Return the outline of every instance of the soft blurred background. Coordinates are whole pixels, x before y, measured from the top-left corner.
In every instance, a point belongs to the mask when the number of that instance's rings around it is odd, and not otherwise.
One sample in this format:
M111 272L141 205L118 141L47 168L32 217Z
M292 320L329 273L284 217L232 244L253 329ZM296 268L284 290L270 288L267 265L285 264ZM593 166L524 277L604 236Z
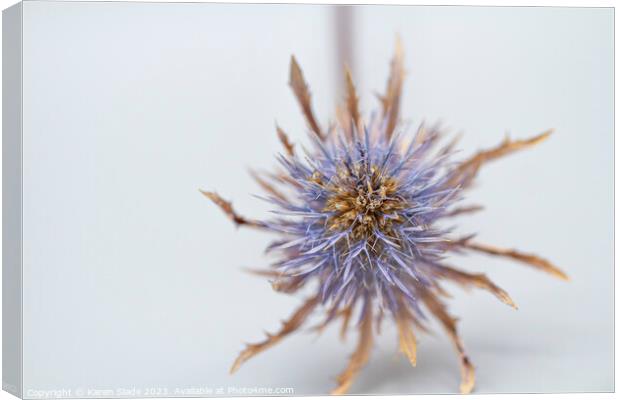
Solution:
M171 391L196 387L292 387L298 395L328 393L355 343L340 343L335 325L321 336L303 331L247 363L234 377L227 371L245 341L262 340L264 330L274 331L301 299L273 293L267 281L245 274L240 268L267 266L263 250L270 238L263 233L235 228L197 189L216 190L247 216L266 217L270 208L250 195L260 192L246 168L270 169L280 148L274 129L276 120L298 144L306 141L304 122L287 84L289 57L294 53L305 72L320 121L326 126L342 97L342 64L350 64L366 114L379 106L374 94L383 90L397 33L403 40L407 72L402 113L413 125L441 120L453 133L463 131L462 157L500 142L508 132L517 139L555 128L555 135L539 146L485 166L469 199L487 206L484 212L458 220L462 232L477 232L481 241L534 252L552 260L572 277L567 284L520 264L482 256L463 257L451 262L467 270L485 272L514 298L520 309L516 312L484 292L466 293L452 286L451 311L458 316L466 348L477 369L477 393L613 391L613 9L467 7L260 5L210 4L25 2L24 7L24 367L25 389L161 387ZM359 394L458 392L458 361L450 343L438 326L434 336L419 335L418 367L412 368L397 351L396 332L386 323L368 364L350 391Z

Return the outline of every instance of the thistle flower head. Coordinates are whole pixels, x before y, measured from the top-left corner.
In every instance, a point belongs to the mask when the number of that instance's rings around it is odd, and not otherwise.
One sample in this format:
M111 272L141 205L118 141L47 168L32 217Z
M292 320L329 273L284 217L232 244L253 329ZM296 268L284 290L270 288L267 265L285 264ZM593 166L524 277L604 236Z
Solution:
M255 180L267 193L265 199L274 205L275 217L264 221L242 217L233 209L232 204L213 192L202 192L223 210L236 224L261 229L276 234L277 239L267 247L277 257L271 268L254 272L272 278L274 290L291 294L305 287L312 287L315 293L284 322L282 329L262 342L249 345L234 362L232 372L250 358L273 345L300 327L314 310L322 304L327 315L319 330L338 319L342 321L341 335L345 337L352 315L359 314L359 341L347 367L339 377L334 394L346 393L359 371L369 358L374 326L378 326L384 318L389 318L397 326L399 350L416 365L416 341L413 329L425 331L425 322L429 314L436 318L445 329L458 352L461 366L461 392L469 393L474 385L474 370L456 330L456 319L450 315L441 299L447 295L441 285L442 281L452 281L464 287L477 287L488 291L505 303L516 308L509 295L481 273L469 273L450 266L446 261L450 253L469 251L510 258L564 279L566 275L548 261L535 255L475 242L472 235L457 236L447 221L455 215L477 211L482 207L459 204L482 166L492 160L538 143L549 136L549 131L525 140L505 140L497 147L482 151L465 160L455 160L454 141L440 145L444 135L438 127L426 128L422 125L413 135L400 123L400 103L404 72L401 46L397 44L385 93L381 100L381 109L365 121L358 109L358 98L350 72L346 70L347 95L344 109L337 114L338 122L325 133L314 115L308 86L295 59L291 60L290 84L306 119L310 135L310 148L300 153L279 126L277 133L285 151L278 156L279 170L265 177L254 173Z
M386 120L369 123L361 133L354 127L349 131L332 132L325 141L313 140L313 149L304 157L295 155L280 157L280 162L289 178L296 183L289 198L269 197L281 218L265 223L268 228L281 234L285 238L271 245L270 251L280 251L281 259L275 266L282 278L293 277L304 280L319 279L322 302L349 304L359 299L367 301L369 297L380 299L379 306L386 307L395 315L402 300L415 309L419 306L415 287L408 280L429 284L434 278L429 270L445 250L448 231L440 228L440 219L448 213L451 205L458 200L459 188L458 181L450 182L449 148L442 148L437 155L431 151L440 134L437 129L426 130L422 127L408 142L397 135L386 136Z

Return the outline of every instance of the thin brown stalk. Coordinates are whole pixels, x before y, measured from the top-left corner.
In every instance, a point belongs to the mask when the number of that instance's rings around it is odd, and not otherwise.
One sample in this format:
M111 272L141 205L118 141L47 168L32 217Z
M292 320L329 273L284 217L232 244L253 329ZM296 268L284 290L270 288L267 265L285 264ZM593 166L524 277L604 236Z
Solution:
M220 197L217 193L213 192L206 191L200 190L201 193L212 201L238 226L247 226L257 228L264 228L266 227L264 223L260 221L248 219L237 214L233 208L231 202L227 201Z
M372 314L372 307L367 307L363 319L359 328L360 331L358 344L354 352L350 358L349 363L343 372L337 377L338 386L330 393L333 395L341 395L347 392L361 369L368 362L373 341L372 330L373 319Z
M325 136L322 131L317 121L312 108L311 101L311 96L309 88L305 80L301 69L294 56L291 56L290 69L290 79L289 83L301 107L303 113L311 130L315 133L320 140L324 140Z
M294 156L295 152L294 150L294 146L290 141L287 134L276 124L276 131L279 139L282 144L288 155L293 156Z
M566 281L570 279L567 274L547 260L533 254L525 253L512 249L501 248L479 243L474 243L470 241L466 241L462 242L459 242L459 245L467 249L480 252L491 255L506 257L524 263L549 274Z
M530 147L543 141L550 136L553 130L548 130L540 134L531 138L520 140L511 140L507 138L495 148L479 152L469 159L461 163L453 173L452 177L448 183L449 186L461 185L463 187L469 186L477 174L481 166L488 162L512 153L518 150Z
M234 362L230 370L231 374L237 371L243 363L261 352L266 350L276 344L288 335L298 329L311 313L319 302L319 296L316 296L309 299L299 308L298 308L288 320L282 322L282 326L281 330L274 334L267 333L267 339L261 342L253 344L248 344L244 350L239 355Z
M467 355L462 341L458 333L456 325L457 319L453 317L448 313L444 304L433 294L420 286L420 291L422 295L422 300L428 309L440 322L448 334L460 358L461 376L460 392L463 394L471 393L475 384L475 370Z

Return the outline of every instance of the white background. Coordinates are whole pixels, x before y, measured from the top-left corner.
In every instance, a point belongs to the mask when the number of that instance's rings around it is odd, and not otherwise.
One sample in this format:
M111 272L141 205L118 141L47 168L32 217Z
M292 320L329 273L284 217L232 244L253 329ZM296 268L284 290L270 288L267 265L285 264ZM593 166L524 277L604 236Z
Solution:
M32 219L34 239L44 243L51 230L63 225L66 250L56 244L41 252L39 262L58 259L72 278L57 269L36 270L37 280L29 280L41 297L31 298L32 324L44 324L46 335L26 336L42 350L65 339L73 346L58 346L46 359L35 353L24 367L48 387L64 386L60 379L101 379L101 387L110 379L117 385L169 381L180 386L212 380L214 385L294 386L298 394L327 392L352 346L341 348L330 331L316 342L311 335L299 335L249 363L232 379L224 373L243 340L260 338L261 328L274 328L296 302L271 293L267 284L243 275L237 267L259 263L264 236L232 229L220 214L197 195L194 186L217 188L250 215L262 213L248 193L257 191L246 176L244 166L269 166L276 143L272 130L274 117L298 139L303 126L286 85L287 56L295 51L313 88L320 116L325 121L335 100L333 64L317 60L333 58L327 25L305 38L302 20L315 24L321 18L287 18L280 28L300 36L273 36L279 45L266 45L258 34L234 40L238 30L212 42L202 25L184 20L181 29L159 28L134 31L130 19L125 21L131 40L117 30L102 37L95 33L105 19L100 13L87 24L81 18L81 35L69 34L72 20L53 22L66 30L61 37L48 34L37 54L52 63L31 65L42 80L30 88L41 95L30 99L42 114L30 128L39 132L57 129L63 140L46 132L30 144L41 170L64 178L32 186L33 194L40 190L55 217ZM394 32L399 31L406 44L409 78L405 91L404 111L413 121L441 119L466 133L462 146L469 151L496 143L507 128L517 137L554 127L557 134L538 148L499 162L484 171L473 197L488 205L484 214L463 221L462 226L480 232L482 238L539 252L559 263L573 278L567 285L520 266L483 258L468 258L462 265L487 272L512 294L521 309L514 313L483 293L465 296L456 290L452 309L461 316L466 345L478 369L479 392L611 390L612 352L612 166L611 15L600 10L493 9L491 18L479 9L364 9L357 16L357 72L365 110L371 109L371 90L383 88ZM354 391L361 393L452 392L458 385L458 370L448 342L441 336L421 339L419 365L413 372L395 354L394 335L386 331ZM95 51L92 40L121 45L104 65L97 61L111 53ZM207 73L210 51L222 51L217 73ZM57 159L58 150L79 144L88 150ZM231 25L215 18L209 29L220 32ZM87 54L72 58L66 40ZM52 316L37 307L41 304L61 312ZM105 240L92 241L92 232L99 232ZM32 203L32 210L46 211L41 203ZM244 30L251 21L235 19ZM209 44L228 48L198 50ZM98 369L83 368L94 359ZM96 99L75 95L95 92ZM65 105L51 112L50 103ZM238 55L241 42L248 53ZM249 80L249 70L261 75ZM94 262L82 263L96 253Z

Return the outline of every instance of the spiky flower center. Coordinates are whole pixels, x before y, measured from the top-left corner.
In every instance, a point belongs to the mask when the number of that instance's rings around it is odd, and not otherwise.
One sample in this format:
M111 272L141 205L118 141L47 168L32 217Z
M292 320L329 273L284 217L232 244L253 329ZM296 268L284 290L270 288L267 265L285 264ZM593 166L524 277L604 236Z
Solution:
M396 180L385 174L376 164L369 167L360 164L350 167L341 167L336 174L325 187L329 195L325 203L324 211L332 213L328 221L328 229L336 231L350 231L352 238L356 240L372 237L377 230L383 233L391 233L393 224L403 221L397 212L404 208L404 200L397 195L398 184Z

